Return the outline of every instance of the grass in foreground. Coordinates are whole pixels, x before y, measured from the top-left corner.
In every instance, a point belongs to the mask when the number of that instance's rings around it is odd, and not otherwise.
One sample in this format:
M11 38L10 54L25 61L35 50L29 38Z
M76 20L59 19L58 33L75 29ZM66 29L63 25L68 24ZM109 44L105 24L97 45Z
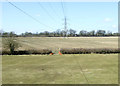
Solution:
M82 54L80 55L61 55L63 56L57 55L50 56L44 55L32 55L14 56L4 56L2 57L3 65L3 79L2 83L5 84L88 84L88 83L82 73L80 67L81 66L84 73L89 82L89 84L117 84L118 82L118 54Z

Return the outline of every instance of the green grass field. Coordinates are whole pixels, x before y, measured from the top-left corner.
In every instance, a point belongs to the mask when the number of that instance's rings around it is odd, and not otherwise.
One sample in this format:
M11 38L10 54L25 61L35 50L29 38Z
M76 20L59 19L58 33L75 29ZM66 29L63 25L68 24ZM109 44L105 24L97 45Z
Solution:
M5 84L88 84L88 83L83 75L83 73L84 73L89 82L89 84L117 84L118 82L118 54L81 54L79 55L55 55L51 56L47 55L24 55L18 56L4 56L2 57L3 61L2 63L3 67L2 71L3 79L2 83ZM81 68L82 66L82 71L84 72L81 72Z
M52 49L52 51L57 54L51 56L49 55L26 55L10 56L4 55L2 58L2 64L3 70L2 69L3 78L2 76L3 80L2 83L5 84L88 84L88 83L83 75L83 73L84 73L89 82L89 84L117 84L118 82L118 54L89 54L69 55L57 55L59 48L118 48L118 37L71 37L67 38L59 37L19 37L17 38L22 46L22 47L18 48L22 50L31 49L41 49L45 48ZM81 71L81 66L83 71L82 73Z

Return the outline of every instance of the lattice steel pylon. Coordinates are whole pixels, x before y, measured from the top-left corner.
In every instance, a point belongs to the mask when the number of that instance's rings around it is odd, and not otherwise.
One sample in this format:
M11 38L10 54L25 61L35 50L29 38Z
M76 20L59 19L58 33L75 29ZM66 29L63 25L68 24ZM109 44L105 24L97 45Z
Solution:
M65 16L64 21L64 37L67 37L67 31L68 33L67 24L67 20Z

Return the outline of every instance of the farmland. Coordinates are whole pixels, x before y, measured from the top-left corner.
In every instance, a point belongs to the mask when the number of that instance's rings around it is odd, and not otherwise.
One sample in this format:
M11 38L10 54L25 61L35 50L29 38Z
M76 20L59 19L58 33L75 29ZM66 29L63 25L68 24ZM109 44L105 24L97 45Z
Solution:
M3 82L1 83L6 84L88 84L88 83L82 73L80 67L81 66L84 73L89 82L89 84L117 84L118 82L118 55L116 54L83 54L79 55L62 55L64 56L56 55L51 56L43 55L34 55L8 56L3 56Z
M19 37L17 38L22 46L19 48L20 50L35 49L41 49L46 48L50 49L57 54L53 55L9 55L3 55L2 60L2 65L3 69L2 71L3 79L2 83L5 84L88 84L89 81L89 84L117 84L118 82L118 54L81 54L61 55L57 55L59 48L118 48L118 38L116 37L71 37L67 38L57 37ZM86 75L87 80L88 78L88 83L85 77ZM85 76L82 74L84 73ZM82 72L81 70L82 67Z
M47 48L53 50L54 52L59 51L59 48L118 48L118 37L71 37L67 38L59 37L22 37L18 38L18 39L22 46L20 49L36 49Z

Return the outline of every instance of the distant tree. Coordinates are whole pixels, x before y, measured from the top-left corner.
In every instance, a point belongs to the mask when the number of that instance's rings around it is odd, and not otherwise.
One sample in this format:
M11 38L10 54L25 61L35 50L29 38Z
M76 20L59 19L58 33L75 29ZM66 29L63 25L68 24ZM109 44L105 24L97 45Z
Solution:
M1 33L2 37L14 37L18 35L14 33L16 32L5 32Z
M68 36L68 30L62 30L61 33L62 36L63 34L63 38L64 37Z
M25 37L25 33L22 33L18 36L22 37Z
M49 35L50 37L54 37L55 36L54 32L50 32Z
M28 37L32 37L34 35L30 32L26 32L25 31L24 36Z
M89 32L90 36L95 36L95 31L93 30Z
M4 37L8 37L9 35L9 33L7 32L3 32L2 36Z
M56 36L60 36L60 34L61 30L59 29L58 29L55 31L56 35Z
M112 32L110 31L109 31L105 34L108 36L112 36Z
M49 36L49 32L48 31L44 31L44 35L48 37Z
M69 36L75 36L76 32L75 30L71 29L67 32L69 32Z
M4 39L3 42L3 46L4 48L9 50L11 54L14 54L15 49L19 48L20 46L20 45L17 40L17 39L14 38L16 37L8 37Z
M14 33L16 32L10 32L9 35L9 37L13 37L18 36Z
M0 38L2 35L2 33L0 33Z
M62 30L62 32L60 29L56 29L58 30L52 32L46 31L38 33L39 32L34 33L30 32L21 33L20 35L16 34L13 32L5 32L1 31L3 32L0 31L0 36L5 37L19 37L17 36L22 37L60 37L73 36L74 37L75 36L79 37L80 36L120 36L120 33L116 33L118 32L114 33L110 32L111 31L106 32L105 30L98 30L96 33L95 30L90 31L88 32L84 30L82 30L78 33L80 34L76 34L76 31L72 29L68 30L64 31L66 30Z
M120 36L120 33L116 32L117 33L113 33L113 36Z
M64 31L63 29L60 33L60 36L62 37L66 36L64 35Z
M32 35L34 36L39 36L39 33L37 32Z
M106 31L104 30L98 30L96 34L98 35L96 36L105 36Z
M86 36L87 35L87 31L83 30L82 29L79 33L80 36Z

